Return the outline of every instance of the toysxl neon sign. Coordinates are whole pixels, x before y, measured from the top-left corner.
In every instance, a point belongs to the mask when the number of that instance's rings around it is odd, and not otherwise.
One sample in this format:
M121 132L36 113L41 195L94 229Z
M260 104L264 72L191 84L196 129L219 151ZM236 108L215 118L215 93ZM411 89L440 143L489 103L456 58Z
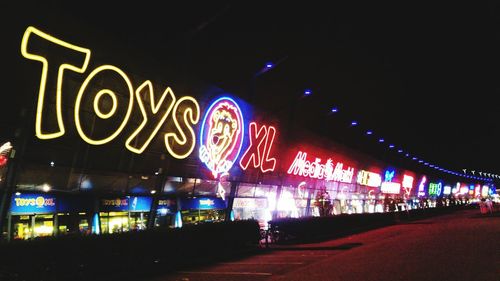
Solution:
M185 96L177 99L170 87L166 88L159 98L155 97L151 81L147 80L134 90L131 80L121 69L111 65L101 65L90 72L80 87L74 103L74 122L77 132L84 141L92 145L103 145L115 139L124 129L129 122L134 104L138 105L142 118L141 123L126 140L125 147L132 152L139 154L143 153L152 140L166 123L168 117L173 123L172 128L163 135L166 149L173 157L180 159L186 158L193 151L196 141L196 137L193 128L199 121L200 110L197 102L193 97ZM63 117L62 100L68 98L62 91L66 70L82 74L88 69L91 53L90 49L77 46L56 38L33 27L28 27L23 36L21 46L21 54L27 59L40 62L42 66L35 124L35 130L37 138L45 140L62 137L66 131L65 125L67 121ZM92 122L85 122L81 119L86 113L84 107L89 109L94 117L96 128L108 128L95 134ZM44 54L44 50L56 50L62 57L49 60ZM56 124L55 128L47 129L47 125L50 120L54 120ZM48 107L55 98L55 111Z

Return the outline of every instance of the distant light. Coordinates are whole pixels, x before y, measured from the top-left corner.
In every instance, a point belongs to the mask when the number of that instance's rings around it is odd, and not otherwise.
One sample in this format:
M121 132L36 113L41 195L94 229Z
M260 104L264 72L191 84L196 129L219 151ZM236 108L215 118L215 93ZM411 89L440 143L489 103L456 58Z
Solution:
M378 140L380 141L378 142L383 143L384 141L384 139L382 138Z
M372 135L374 133L371 131L367 131L366 134L368 135Z
M150 192L151 194L155 194L156 192L156 190L151 190Z
M421 163L423 163L423 160L419 160L418 162Z
M333 113L334 113L338 112L338 108L334 107L331 109L332 114Z
M417 160L419 158L413 157L412 156L412 160Z
M265 65L266 68L269 69L273 68L274 64L271 62L267 62Z
M20 192L16 192L15 194L16 196L20 196L22 194Z
M408 157L410 156L409 153L406 153L405 156Z
M357 121L353 121L352 120L351 125L354 126L358 125Z
M427 162L425 162L424 165L429 165L429 163Z
M159 175L159 172L157 171L153 174L158 175Z
M400 149L399 148L398 153L402 153L403 151L404 150Z
M51 190L51 188L49 184L45 183L44 185L43 183L42 190L45 192L47 192Z
M434 165L432 164L430 164L429 167L434 167Z
M390 144L389 147L391 149L395 147L393 144Z
M312 91L310 89L306 89L304 92L304 95L308 96L308 95L312 94Z
M55 165L54 161L51 161L50 164L51 167L54 167Z

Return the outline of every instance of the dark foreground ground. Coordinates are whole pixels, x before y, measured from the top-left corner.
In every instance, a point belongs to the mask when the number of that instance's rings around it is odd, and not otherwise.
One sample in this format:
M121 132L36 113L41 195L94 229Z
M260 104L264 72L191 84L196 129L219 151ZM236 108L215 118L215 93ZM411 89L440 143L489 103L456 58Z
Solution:
M204 267L190 268L161 276L147 281L161 281L180 280L184 281L209 280L332 280L364 281L377 280L389 281L394 280L461 280L500 281L500 216L498 212L489 216L480 215L478 209L458 211L451 214L418 221L390 226L342 238L319 243L288 246L273 246L259 254L241 259L223 262ZM214 243L224 243L224 241L214 241Z

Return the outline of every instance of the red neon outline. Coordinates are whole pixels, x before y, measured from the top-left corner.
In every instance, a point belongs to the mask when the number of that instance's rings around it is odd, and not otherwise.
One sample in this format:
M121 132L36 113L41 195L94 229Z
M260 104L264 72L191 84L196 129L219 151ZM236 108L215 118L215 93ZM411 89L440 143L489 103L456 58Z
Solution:
M271 152L273 142L274 142L276 130L273 126L268 126L265 145L264 150L264 156L262 159L260 166L262 173L274 171L276 164L276 158L269 158L270 150ZM264 166L267 166L268 164L271 166L264 168ZM272 135L271 139L269 136L272 134ZM271 164L268 163L273 163Z
M264 125L257 131L257 126L256 122L251 122L249 125L249 132L250 144L240 160L240 167L244 170L246 170L251 162L253 162L253 168L260 168L263 173L274 171L276 164L276 158L269 158L270 150L272 149L272 145L274 141L276 129L272 126L268 126L268 128ZM264 144L263 149L262 146L263 142ZM269 167L266 167L271 163ZM271 134L271 138L269 137Z

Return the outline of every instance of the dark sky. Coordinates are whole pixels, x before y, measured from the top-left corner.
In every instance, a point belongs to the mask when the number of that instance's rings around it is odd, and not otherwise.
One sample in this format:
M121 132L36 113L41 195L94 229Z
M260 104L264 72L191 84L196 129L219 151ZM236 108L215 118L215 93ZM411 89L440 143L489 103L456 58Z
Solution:
M392 143L412 155L447 169L460 170L464 168L500 174L499 157L500 132L498 99L499 27L498 9L492 1L447 4L429 3L410 4L397 2L380 4L376 1L337 3L347 1L281 1L274 3L247 1L240 3L201 1L184 1L177 3L150 4L146 1L129 3L95 4L51 1L37 4L29 9L14 7L10 10L14 17L2 24L2 29L8 29L11 20L22 26L26 20L50 27L54 34L65 34L66 39L93 49L95 55L109 59L113 63L127 67L123 61L114 63L121 55L134 57L144 75L161 75L175 71L186 85L195 80L211 83L243 98L248 98L253 75L268 61L279 62L275 68L259 76L255 81L255 103L264 109L278 112L297 98L297 119L311 130L381 158L400 159L402 155L386 147ZM306 87L314 93L306 98L298 99ZM371 138L363 135L368 128L375 133ZM339 113L328 114L332 106L338 107ZM387 141L382 145L375 141L381 136ZM353 119L360 124L355 127L349 126ZM94 41L91 46L85 43L91 36Z

